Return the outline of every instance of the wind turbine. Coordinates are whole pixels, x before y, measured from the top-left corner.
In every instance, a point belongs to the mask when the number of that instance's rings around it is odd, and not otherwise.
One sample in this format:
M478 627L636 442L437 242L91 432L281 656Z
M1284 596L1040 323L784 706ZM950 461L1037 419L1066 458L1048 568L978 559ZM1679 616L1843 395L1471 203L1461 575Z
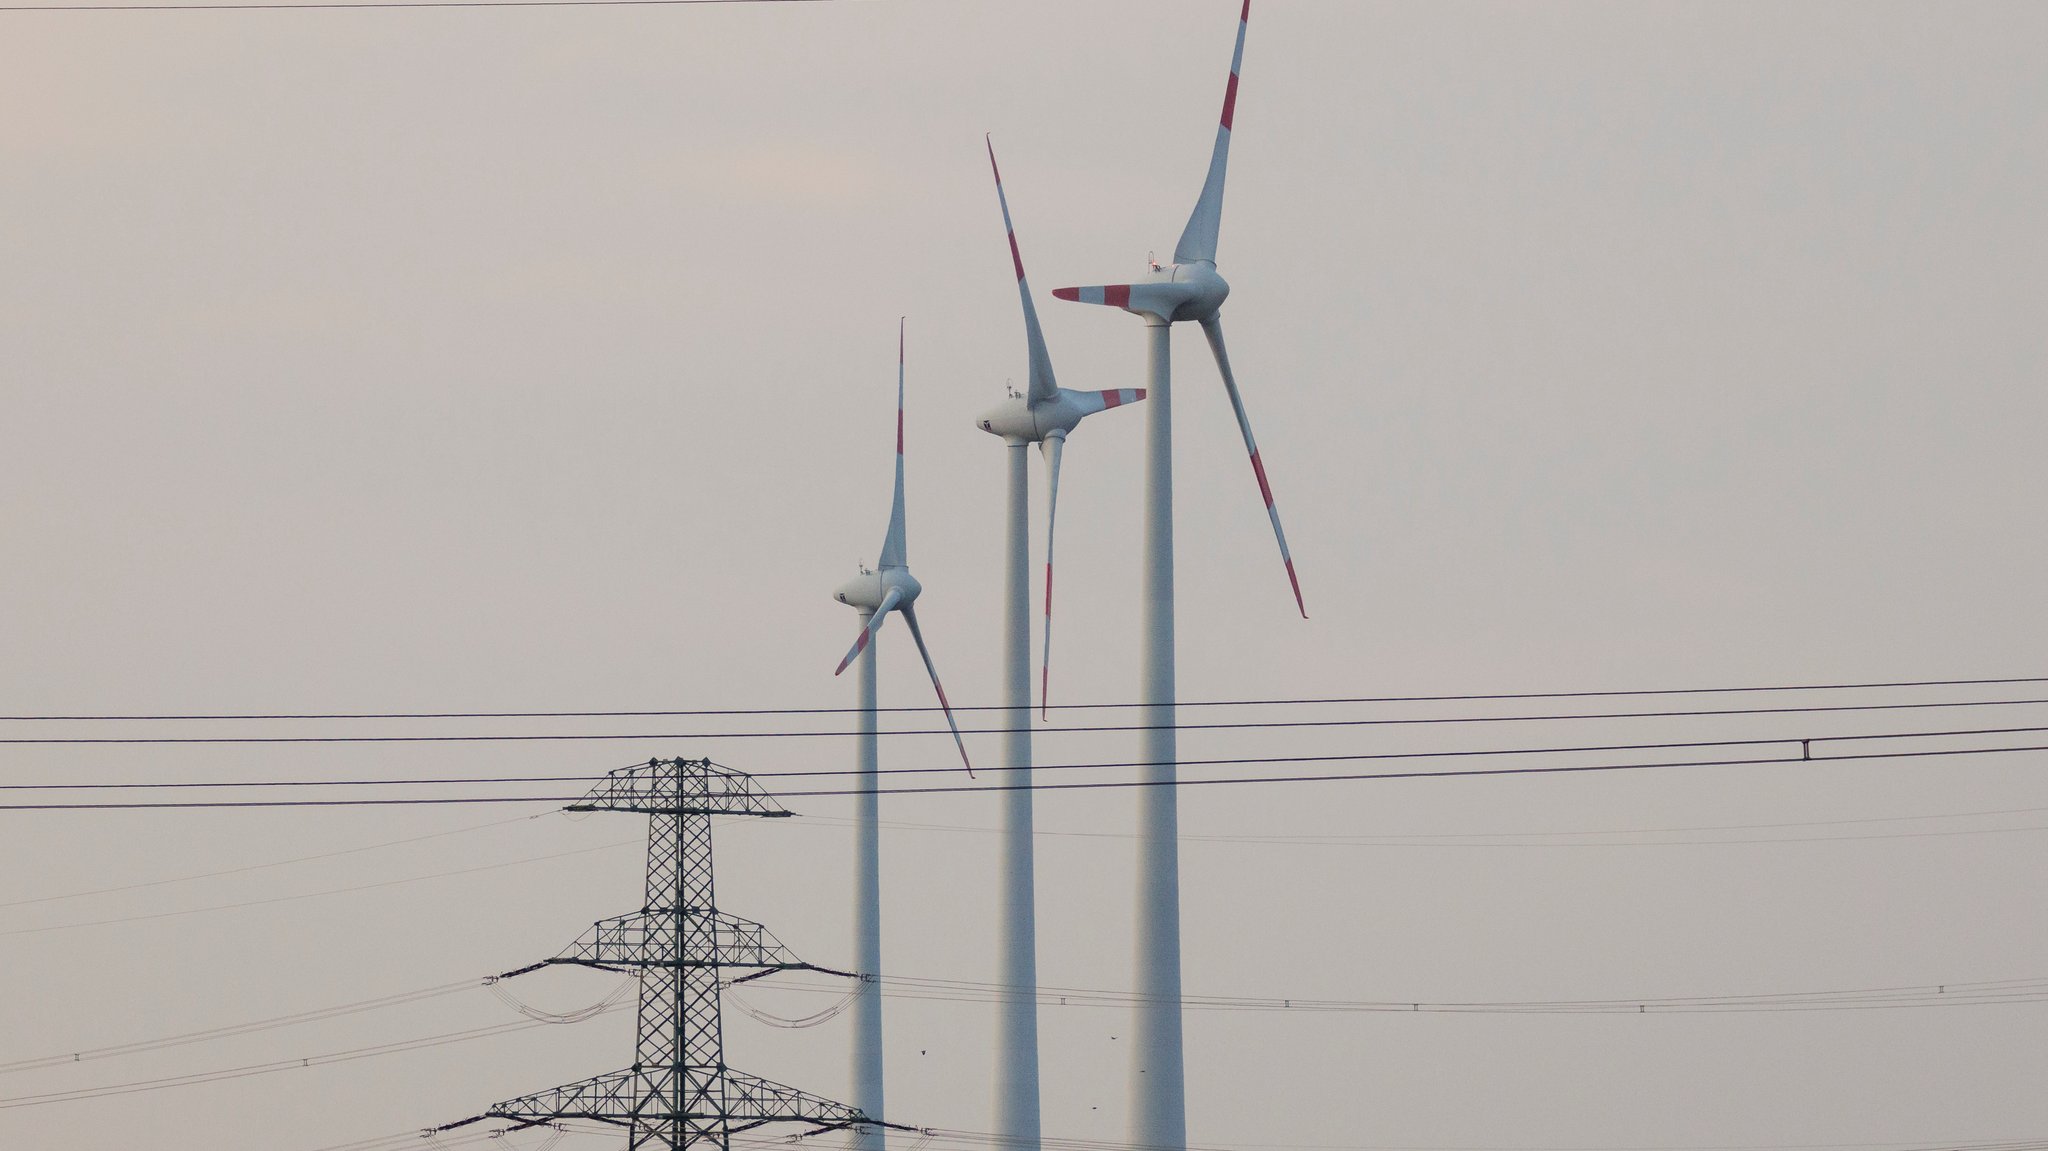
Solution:
M1215 358L1251 461L1299 610L1307 618L1299 585L1264 468L1226 353L1219 312L1230 288L1215 266L1224 185L1250 0L1244 0L1219 126L1205 183L1168 266L1153 264L1138 282L1055 290L1057 298L1118 307L1141 316L1147 327L1149 394L1145 480L1144 572L1140 614L1145 647L1140 689L1144 786L1140 790L1140 851L1137 928L1137 1006L1134 1037L1132 1143L1149 1148L1182 1148L1186 1146L1177 842L1177 769L1172 483L1172 397L1170 387L1170 333L1173 322L1198 321Z
M914 604L923 588L908 570L904 503L904 364L902 324L899 320L899 367L894 495L890 517L875 571L864 568L835 591L835 599L860 611L861 632L835 672L835 677L858 659L857 776L855 830L855 962L860 979L852 1005L854 1030L853 1105L870 1118L883 1119L884 1091L880 989L880 923L878 797L877 682L873 638L891 611L901 613L929 675L970 776L972 769L917 620ZM881 1127L857 1127L854 1146L859 1151L881 1151L884 1139Z
M1146 398L1142 389L1075 392L1057 386L1027 282L991 142L988 147L1023 310L1029 370L1027 391L1014 394L979 418L976 425L1004 440L1008 462L1004 650L1006 709L1004 764L1013 787L1004 792L999 941L1000 960L995 1131L1013 1151L1037 1151L1041 1139L1036 1012L1035 924L1029 665L1028 445L1038 443L1048 466L1048 498L1044 662L1041 678L1041 703L1049 686L1053 535L1061 457L1066 436L1088 415Z

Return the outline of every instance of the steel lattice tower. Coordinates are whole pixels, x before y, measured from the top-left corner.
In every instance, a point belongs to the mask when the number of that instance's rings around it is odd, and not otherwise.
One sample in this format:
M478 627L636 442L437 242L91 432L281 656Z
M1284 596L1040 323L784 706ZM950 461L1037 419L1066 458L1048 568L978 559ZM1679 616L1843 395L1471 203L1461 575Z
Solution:
M762 925L719 911L715 906L711 816L787 817L791 814L755 786L750 776L703 761L658 760L611 772L572 811L635 812L650 817L645 906L638 912L599 921L560 956L506 974L502 979L557 964L637 974L639 982L635 1063L628 1069L498 1103L482 1114L435 1130L446 1130L489 1119L510 1120L511 1131L571 1119L590 1120L625 1128L631 1151L729 1151L732 1135L773 1123L805 1123L815 1132L880 1124L857 1109L731 1069L723 1062L721 986L786 970L834 971L800 961ZM733 968L749 970L736 981L721 974Z

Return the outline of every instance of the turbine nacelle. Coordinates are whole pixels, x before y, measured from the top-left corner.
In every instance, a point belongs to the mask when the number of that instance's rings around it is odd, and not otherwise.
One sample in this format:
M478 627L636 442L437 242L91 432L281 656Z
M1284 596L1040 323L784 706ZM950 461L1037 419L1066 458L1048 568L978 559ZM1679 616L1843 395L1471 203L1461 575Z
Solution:
M907 606L914 602L922 591L921 585L905 567L886 567L878 571L866 571L841 584L834 592L834 600L862 611L872 613L878 610L891 591L897 592L899 606Z
M1034 402L1024 396L1014 394L976 419L976 426L1011 443L1032 443L1071 433L1085 417L1104 410L1143 400L1146 394L1144 389L1117 389L1087 392L1058 388L1050 399Z
M1143 278L1132 283L1054 289L1056 299L1117 307L1165 322L1213 320L1230 293L1229 284L1218 274L1213 261L1203 260L1160 265L1154 264Z

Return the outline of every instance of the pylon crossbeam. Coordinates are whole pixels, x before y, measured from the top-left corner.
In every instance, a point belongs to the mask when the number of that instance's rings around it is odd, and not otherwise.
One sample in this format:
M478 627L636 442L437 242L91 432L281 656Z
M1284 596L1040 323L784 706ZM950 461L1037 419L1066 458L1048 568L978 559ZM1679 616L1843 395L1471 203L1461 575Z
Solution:
M600 921L550 963L616 968L649 966L734 967L774 970L817 970L801 960L762 925L721 911L691 916L686 938L673 911L641 911Z
M805 1124L822 1131L865 1123L868 1119L856 1109L792 1087L728 1069L685 1067L618 1071L493 1105L486 1113L486 1117L530 1124L571 1118L614 1123L721 1120L729 1133L778 1122ZM644 1100L681 1097L689 1105L683 1109L644 1107Z
M625 811L647 814L788 816L792 814L756 786L751 776L704 761L670 761L651 760L647 763L609 772L583 800L567 808L571 811ZM673 768L679 762L689 766L690 772L679 775Z

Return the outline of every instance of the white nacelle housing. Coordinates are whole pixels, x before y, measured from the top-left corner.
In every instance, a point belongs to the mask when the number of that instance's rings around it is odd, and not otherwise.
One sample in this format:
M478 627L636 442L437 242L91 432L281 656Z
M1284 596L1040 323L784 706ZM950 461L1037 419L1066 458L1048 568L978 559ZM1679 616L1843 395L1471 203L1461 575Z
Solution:
M835 590L834 597L837 601L860 610L872 612L878 609L890 589L901 591L901 605L913 603L921 591L921 586L906 568L885 568L879 571L865 572L844 582Z
M977 426L1012 443L1040 442L1050 437L1068 435L1086 417L1109 408L1144 399L1143 389L1127 389L1104 392L1076 391L1060 387L1050 399L1034 404L1020 396L1013 396L977 419Z

